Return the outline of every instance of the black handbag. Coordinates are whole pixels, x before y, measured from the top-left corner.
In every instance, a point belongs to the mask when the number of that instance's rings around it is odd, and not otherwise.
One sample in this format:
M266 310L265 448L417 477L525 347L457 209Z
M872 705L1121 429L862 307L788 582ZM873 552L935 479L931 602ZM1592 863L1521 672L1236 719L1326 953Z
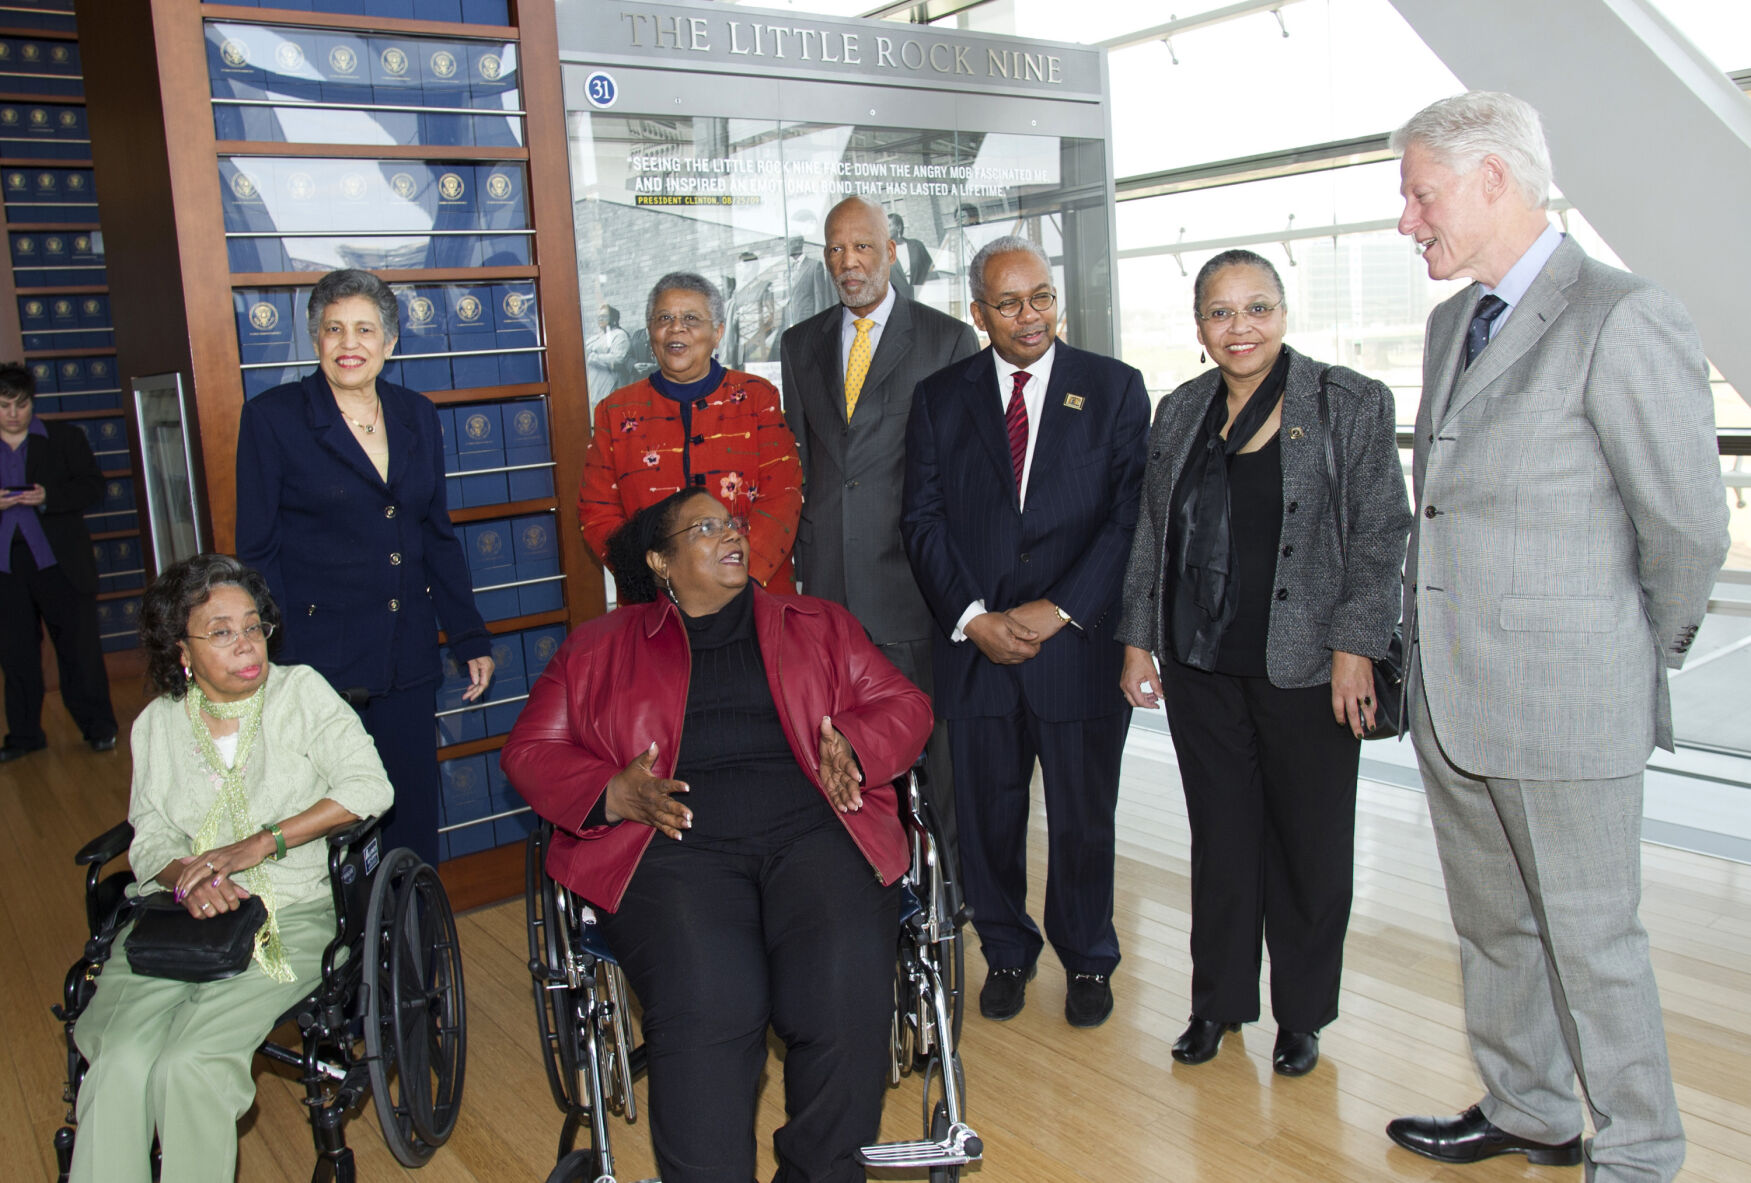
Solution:
M263 900L253 895L241 901L238 908L206 919L196 919L168 891L144 896L137 901L135 927L123 943L129 963L135 974L194 983L221 981L242 974L253 956L256 935L268 917Z
M1382 739L1396 737L1403 729L1404 685L1404 646L1401 621L1395 628L1386 652L1372 661L1374 688L1375 726L1364 734L1363 739ZM1328 485L1336 519L1340 561L1347 567L1347 529L1345 489L1337 459L1331 423L1325 372L1321 372L1318 388L1318 411L1324 443Z

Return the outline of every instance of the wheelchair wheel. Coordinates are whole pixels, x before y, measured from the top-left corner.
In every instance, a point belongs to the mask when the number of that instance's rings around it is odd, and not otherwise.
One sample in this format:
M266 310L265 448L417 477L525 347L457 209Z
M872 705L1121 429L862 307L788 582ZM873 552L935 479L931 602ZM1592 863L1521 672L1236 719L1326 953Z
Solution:
M390 853L377 874L367 914L367 955L363 968L364 1032L374 1103L387 1146L403 1166L421 1167L454 1131L463 1090L466 1043L465 1002L460 949L453 915L437 872L404 847Z
M576 1001L563 976L563 939L559 928L565 923L559 907L555 885L543 872L550 829L542 824L527 839L525 899L533 995L544 1070L556 1105L564 1112L573 1113L585 1105L576 1095L578 1079Z
M593 1183L601 1177L596 1154L593 1150L583 1149L573 1151L562 1157L548 1177L546 1183Z

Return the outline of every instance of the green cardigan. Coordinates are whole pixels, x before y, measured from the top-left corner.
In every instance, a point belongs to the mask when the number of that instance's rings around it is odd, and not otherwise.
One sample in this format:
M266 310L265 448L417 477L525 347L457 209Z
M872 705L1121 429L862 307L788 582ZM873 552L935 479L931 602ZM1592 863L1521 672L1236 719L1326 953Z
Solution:
M311 667L270 665L261 729L247 760L246 777L253 822L258 826L290 818L327 797L359 817L382 814L393 802L393 791L372 740L354 710ZM129 819L136 831L129 856L142 893L165 890L153 877L173 859L197 853L192 844L217 796L218 780L200 754L182 700L163 695L146 705L130 732L133 767ZM328 896L326 842L311 841L289 851L284 860L263 863L281 907ZM240 840L248 835L225 835L223 842Z

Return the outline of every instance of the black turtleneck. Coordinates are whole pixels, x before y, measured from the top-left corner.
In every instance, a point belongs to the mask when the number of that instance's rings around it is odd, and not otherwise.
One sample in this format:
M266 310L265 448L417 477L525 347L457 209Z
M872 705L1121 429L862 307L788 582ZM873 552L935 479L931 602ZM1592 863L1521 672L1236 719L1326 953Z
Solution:
M681 614L688 633L692 666L675 776L691 787L682 800L693 813L693 825L682 840L684 845L762 854L831 819L832 808L799 766L786 739L768 683L755 629L752 582L719 612L698 618Z

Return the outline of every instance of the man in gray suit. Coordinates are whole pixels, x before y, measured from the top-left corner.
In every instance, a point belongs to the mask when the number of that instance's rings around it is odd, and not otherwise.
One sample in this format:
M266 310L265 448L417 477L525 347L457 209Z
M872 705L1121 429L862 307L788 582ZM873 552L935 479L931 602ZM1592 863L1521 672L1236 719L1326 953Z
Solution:
M882 207L858 196L837 204L826 217L824 261L840 303L786 330L781 341L782 378L787 412L804 470L805 498L795 548L796 569L804 592L848 606L903 674L929 694L933 689L930 634L935 625L913 577L899 531L907 425L914 388L921 379L978 350L971 326L898 294L888 279L897 254ZM929 746L929 791L951 851L956 850L952 789L944 726L940 716Z
M1699 337L1678 301L1649 282L1593 261L1546 218L1550 161L1537 111L1510 95L1475 91L1431 105L1395 133L1406 207L1397 229L1416 240L1432 278L1477 281L1436 308L1429 320L1412 470L1418 510L1405 573L1410 722L1460 944L1468 1036L1487 1096L1460 1116L1397 1118L1387 1132L1401 1147L1450 1163L1520 1152L1535 1164L1574 1165L1586 1158L1589 1181L1671 1180L1685 1152L1646 933L1638 918L1643 769L1654 745L1673 746L1666 669L1679 667L1699 627L1729 539L1706 364ZM1597 1133L1584 1148L1577 1076Z

